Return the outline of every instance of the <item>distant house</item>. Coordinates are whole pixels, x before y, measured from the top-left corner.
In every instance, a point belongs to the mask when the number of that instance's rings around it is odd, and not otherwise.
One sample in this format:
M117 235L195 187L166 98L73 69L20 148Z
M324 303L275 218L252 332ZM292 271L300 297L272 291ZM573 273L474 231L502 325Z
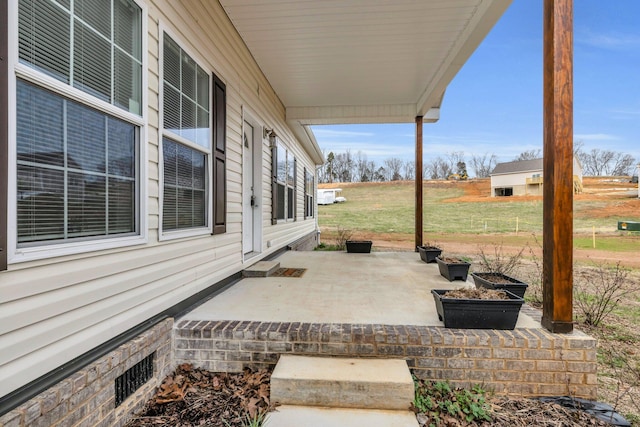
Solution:
M491 196L538 195L543 195L543 158L508 162L497 164L490 176L491 176ZM582 169L578 160L574 158L573 167L574 192L578 193L582 192Z

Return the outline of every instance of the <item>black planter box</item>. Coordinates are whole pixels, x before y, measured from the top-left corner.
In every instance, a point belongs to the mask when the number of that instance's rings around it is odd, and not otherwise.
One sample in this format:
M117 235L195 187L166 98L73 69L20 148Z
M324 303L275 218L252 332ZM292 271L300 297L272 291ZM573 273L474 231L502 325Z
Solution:
M436 261L438 264L439 270L441 275L450 281L459 280L466 281L467 279L470 263L464 262L462 261L453 263L445 262L441 257L437 257Z
M372 241L368 240L369 241L363 241L347 240L346 243L347 253L371 253Z
M495 300L463 299L447 298L442 296L449 290L431 290L433 295L439 319L444 322L445 328L473 329L490 329L511 330L515 328L521 307L525 300L518 297L509 291L505 291L510 300Z
M436 262L436 258L441 255L442 249L432 246L416 246L420 254L421 260L427 263L432 263Z
M476 288L484 288L500 290L505 290L510 292L521 298L523 298L528 285L527 284L509 276L499 273L486 273L482 272L478 273L475 272L470 274L473 277ZM496 277L500 277L499 283L489 279L493 279Z

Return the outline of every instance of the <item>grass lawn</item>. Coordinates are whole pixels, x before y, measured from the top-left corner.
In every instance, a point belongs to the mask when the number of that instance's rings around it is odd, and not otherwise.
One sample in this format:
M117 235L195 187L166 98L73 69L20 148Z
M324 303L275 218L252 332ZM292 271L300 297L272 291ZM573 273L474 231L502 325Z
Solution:
M506 199L487 198L483 200L463 201L464 188L433 188L427 186L424 191L424 231L426 235L469 234L488 234L495 233L507 235L518 233L515 240L523 239L518 235L542 235L542 199L521 199L517 197ZM331 232L339 227L357 232L404 234L411 240L414 232L414 188L411 182L353 185L345 186L342 193L347 199L347 203L319 206L318 218L321 230ZM640 221L640 211L615 217L615 206L610 214L602 213L607 207L607 201L597 201L576 199L574 216L575 248L592 248L592 230L596 230L596 248L613 251L632 251L640 249L640 233L617 232L617 220ZM529 237L524 237L522 243L529 241Z

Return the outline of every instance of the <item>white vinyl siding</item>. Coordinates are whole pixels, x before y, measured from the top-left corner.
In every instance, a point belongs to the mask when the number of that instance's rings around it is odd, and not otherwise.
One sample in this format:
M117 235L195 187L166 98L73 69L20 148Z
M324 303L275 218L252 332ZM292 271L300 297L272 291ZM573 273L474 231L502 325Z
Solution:
M112 246L100 246L96 240L79 242L68 250L55 246L43 246L43 253L20 262L11 259L0 283L0 366L0 382L7 394L32 381L223 279L245 268L242 251L242 105L247 105L260 123L272 128L288 142L288 148L296 158L299 167L314 168L309 155L295 139L285 122L285 110L218 3L188 0L177 2L148 0L140 3L144 35L142 47L143 68L142 101L142 116L138 116L51 77L18 61L17 38L14 44L16 74L31 83L43 81L49 91L137 127L139 134L139 196L140 231L149 237L124 248L120 239ZM163 26L168 29L204 70L215 73L226 83L227 177L227 230L222 234L201 233L181 239L165 240L162 235L162 140L165 135L162 126L162 86ZM286 245L314 231L315 221L292 221L272 226L270 222L271 204L271 153L267 143L262 143L262 193L259 202L263 220L263 256L269 256ZM9 34L18 34L18 3L8 2L13 17ZM202 153L203 147L177 134L171 139ZM297 215L303 215L300 201L296 205ZM297 186L302 185L302 178L297 176ZM15 136L15 122L10 128Z

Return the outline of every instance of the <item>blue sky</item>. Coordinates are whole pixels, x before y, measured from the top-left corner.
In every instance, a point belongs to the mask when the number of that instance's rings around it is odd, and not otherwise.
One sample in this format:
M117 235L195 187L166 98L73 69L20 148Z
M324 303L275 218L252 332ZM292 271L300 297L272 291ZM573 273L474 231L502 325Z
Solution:
M501 161L510 161L522 151L542 148L542 0L514 0L510 7L448 87L443 103L439 123L424 125L424 159L454 151L464 151L467 161L472 154L495 153ZM574 141L583 141L586 151L596 148L630 153L640 162L640 0L574 0ZM381 164L385 158L414 159L414 124L372 125L314 126L313 130L321 149L326 152L364 151L369 159Z

